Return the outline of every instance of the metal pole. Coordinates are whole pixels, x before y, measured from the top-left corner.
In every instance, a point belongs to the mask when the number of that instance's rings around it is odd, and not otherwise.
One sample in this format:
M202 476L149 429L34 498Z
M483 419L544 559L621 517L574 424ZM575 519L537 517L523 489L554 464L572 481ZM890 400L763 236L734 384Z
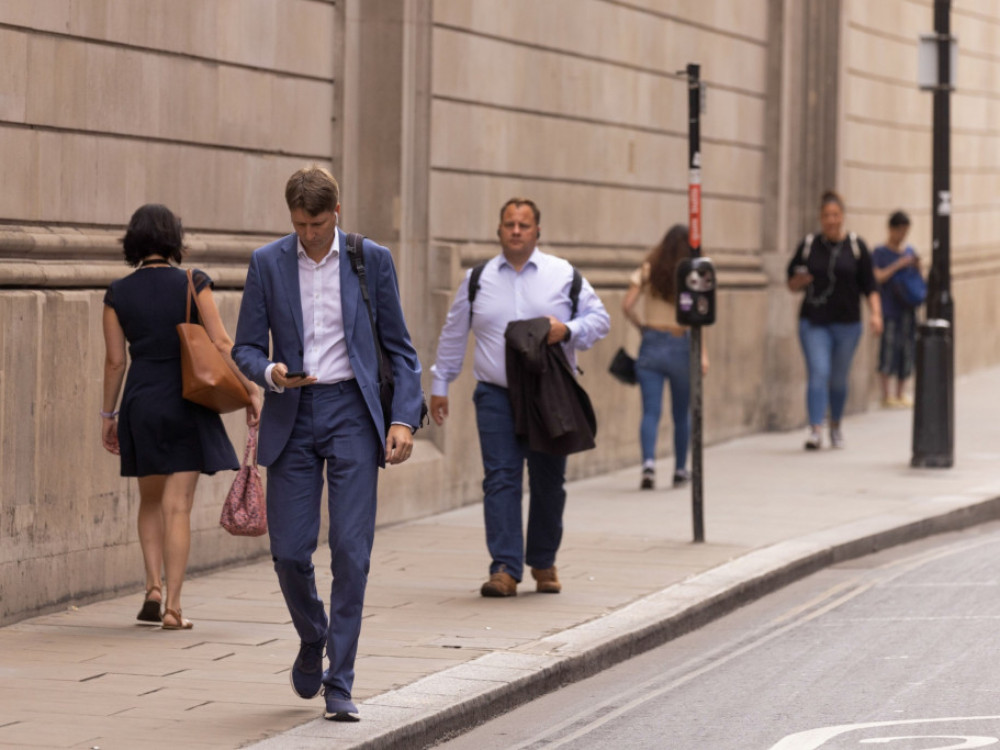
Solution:
M919 326L917 343L912 467L950 468L954 461L954 307L950 286L950 227L951 205L950 180L950 98L952 74L951 67L950 0L935 0L934 9L935 36L937 43L937 84L933 91L932 262L928 282L927 321Z
M701 370L702 334L701 326L695 324L691 329L691 343L690 360L692 434L691 439L692 463L692 509L694 542L704 542L702 447L702 375ZM694 257L701 255L701 217L700 126L701 98L700 64L687 64L689 103L689 241Z
M942 319L954 324L954 312L950 286L950 227L951 205L950 180L950 102L952 73L950 69L951 55L950 14L951 0L935 0L935 32L937 39L938 84L933 93L933 171L932 224L933 246L932 267L929 275L927 311L927 319Z

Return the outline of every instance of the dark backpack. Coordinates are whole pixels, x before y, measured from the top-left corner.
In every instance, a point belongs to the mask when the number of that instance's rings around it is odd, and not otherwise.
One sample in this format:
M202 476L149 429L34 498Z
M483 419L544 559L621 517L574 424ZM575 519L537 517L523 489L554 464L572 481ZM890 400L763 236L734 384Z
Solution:
M395 387L394 377L388 355L385 353L373 314L367 280L363 250L364 236L355 232L347 235L346 249L352 269L359 279L360 291L368 314L369 324L373 335L378 366L379 396L383 411L385 433L388 433L392 418L391 410ZM428 407L425 398L421 406L419 421L415 428L423 427L428 422Z
M473 303L479 288L479 280L484 269L488 261L478 264L473 268L470 275L468 289L469 318L470 328L473 314ZM571 319L575 318L578 310L579 296L582 286L583 278L577 268L573 267L573 276L569 295L571 303Z

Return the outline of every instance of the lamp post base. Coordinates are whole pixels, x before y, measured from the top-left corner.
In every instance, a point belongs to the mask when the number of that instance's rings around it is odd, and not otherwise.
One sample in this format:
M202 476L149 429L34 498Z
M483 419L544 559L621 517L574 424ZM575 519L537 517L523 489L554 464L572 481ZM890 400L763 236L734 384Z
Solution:
M953 338L950 322L942 319L931 319L919 326L916 351L916 368L913 433L911 466L930 468L951 468L954 462Z

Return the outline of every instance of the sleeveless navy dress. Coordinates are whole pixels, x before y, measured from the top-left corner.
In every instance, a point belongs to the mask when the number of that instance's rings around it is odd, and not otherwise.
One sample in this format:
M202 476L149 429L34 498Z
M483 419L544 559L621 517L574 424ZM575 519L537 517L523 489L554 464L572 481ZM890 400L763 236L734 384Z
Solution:
M187 272L175 267L149 266L111 283L103 302L115 311L129 345L130 361L121 402L118 428L122 476L142 476L192 471L210 474L223 470L236 470L240 466L219 414L182 398L180 348L176 325L186 320ZM196 269L193 273L196 291L212 285L211 278ZM197 310L192 303L192 322L197 322Z

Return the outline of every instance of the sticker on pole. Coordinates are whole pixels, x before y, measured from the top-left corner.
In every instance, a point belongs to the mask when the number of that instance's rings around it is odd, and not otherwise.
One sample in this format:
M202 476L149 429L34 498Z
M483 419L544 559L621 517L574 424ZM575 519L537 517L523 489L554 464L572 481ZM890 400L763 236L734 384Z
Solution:
M940 216L950 216L952 212L951 201L951 195L950 190L942 190L938 192L938 197L937 214Z
M690 172L689 183L689 243L692 249L698 250L701 246L701 182L700 169L692 168ZM694 157L696 164L699 159L697 152Z

